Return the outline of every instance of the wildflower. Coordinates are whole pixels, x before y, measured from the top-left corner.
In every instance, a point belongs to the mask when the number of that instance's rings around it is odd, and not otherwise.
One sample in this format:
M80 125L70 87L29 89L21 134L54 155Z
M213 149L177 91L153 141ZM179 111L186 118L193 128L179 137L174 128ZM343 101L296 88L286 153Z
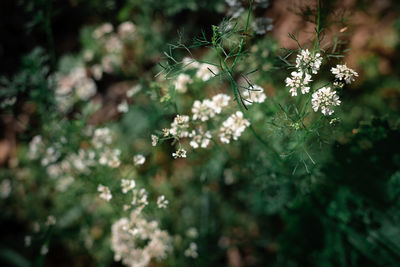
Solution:
M0 196L3 200L4 199L8 198L12 190L11 183L9 179L4 179L0 184Z
M189 116L185 115L178 115L173 119L175 120L171 123L171 127L170 131L171 135L178 136L176 137L182 138L187 137L189 134L189 132L187 131L189 127Z
M99 197L107 201L108 202L112 199L112 195L110 189L107 187L101 184L99 184L97 189L98 193L99 191L100 193Z
M47 218L46 222L45 223L46 226L51 226L56 224L56 219L53 215L49 215Z
M193 242L191 242L189 246L189 248L188 248L184 251L184 255L187 257L196 258L198 257L197 246L197 244Z
M144 164L146 159L145 158L143 155L139 154L137 156L136 154L133 158L133 162L135 166L143 165Z
M118 112L123 113L127 113L129 110L128 102L125 100L123 100L117 107Z
M198 62L193 59L189 57L184 57L182 60L183 67L187 69L190 69L197 68L201 65Z
M162 131L163 133L163 137L168 137L170 134L170 129L166 128L165 127Z
M307 86L311 80L311 75L307 73L306 72L304 78L303 75L304 73L301 71L297 71L299 72L292 72L291 75L293 77L287 77L285 81L286 82L286 86L290 87L289 93L290 92L292 96L297 96L297 90L300 89L302 94L308 93L310 89L311 88Z
M73 184L75 180L72 176L67 176L58 180L57 179L56 190L60 192L65 192L71 184Z
M204 82L209 80L210 79L215 75L218 74L218 69L216 66L209 64L205 63L201 63L196 73L196 77L200 79Z
M341 102L335 91L331 91L331 87L324 87L313 93L311 103L312 103L312 107L316 113L320 108L323 115L330 115L334 113L334 110L330 107L335 106L339 106Z
M166 208L169 202L170 201L166 200L164 195L162 195L158 197L157 200L157 204L158 208Z
M112 141L112 137L111 132L109 128L99 128L94 131L94 132L92 140L92 145L96 148L101 148L106 145L110 145Z
M181 93L185 93L187 90L187 85L192 81L189 75L182 73L178 75L176 80L175 83L175 88L177 92Z
M99 159L99 163L102 165L107 165L112 168L116 168L119 167L120 163L119 157L121 153L122 152L118 149L112 149L106 148L103 153L102 152Z
M198 232L196 228L194 227L190 227L186 232L186 236L190 238L194 239L198 237Z
M228 106L230 99L231 99L230 96L229 96L225 94L218 94L212 97L212 104L211 106L215 113L220 114L222 110L222 108Z
M152 146L156 146L158 142L158 137L155 135L151 135L152 145Z
M261 87L257 85L253 85L253 87L243 92L243 96L247 101L250 106L253 102L258 103L263 103L267 97L264 92L264 89Z
M306 50L301 50L301 52L297 55L296 62L296 66L299 70L300 71L304 71L311 70L312 74L317 74L318 71L322 63L322 58L320 54L320 53L311 54L309 50L305 49Z
M204 99L203 101L196 100L193 104L192 109L193 116L193 120L197 120L198 119L204 122L215 116L215 112L214 105L213 101L212 101L208 99Z
M113 34L106 40L105 47L107 51L107 52L112 53L118 52L122 50L123 46L123 45L120 39L116 34Z
M126 92L126 96L129 98L130 98L140 91L141 90L141 86L142 85L138 84L132 87Z
M250 126L250 122L244 118L243 117L243 113L239 111L235 112L237 113L231 115L228 119L224 121L221 128L220 129L219 137L222 143L230 143L230 139L237 140L245 129L246 127Z
M0 104L0 106L1 108L5 108L13 105L16 103L16 97L10 97L12 98L7 98L3 100Z
M122 192L125 194L129 191L135 188L136 185L134 180L132 180L122 179L121 182Z
M180 158L186 158L186 150L182 148L179 148L176 152L172 153L172 155L175 159Z
M47 254L49 250L48 251L48 247L46 244L42 246L40 252L41 255L46 255Z
M335 75L335 78L341 81L343 80L344 81L348 84L349 84L355 80L354 77L358 77L358 73L353 70L354 69L348 68L346 64L343 65L337 65L336 68L331 68L331 72Z
M25 247L30 247L32 242L32 237L29 235L27 235L26 237L25 235L24 242Z
M145 189L140 189L139 191L135 189L133 191L133 198L131 204L131 205L136 206L137 206L137 210L140 212L144 207L148 205L148 195Z
M57 161L61 154L60 153L58 150L57 145L53 146L51 146L46 149L45 152L45 153L41 161L42 166L46 166L56 161Z
M191 146L195 149L200 147L205 148L208 146L212 137L210 132L208 131L204 132L202 128L201 127L196 130L198 131L193 130L189 135L190 139L191 137L192 139L190 142L190 146Z
M97 88L96 84L95 83L92 79L86 77L81 79L80 79L76 82L75 86L75 90L76 94L79 99L84 101L87 100L96 94Z
M130 266L144 267L148 265L152 259L160 260L165 258L171 250L171 238L167 232L159 229L157 221L146 221L141 215L136 212L132 212L129 218L121 218L112 225L111 238L111 248L115 254L113 259L116 261L122 261L123 264Z
M121 39L126 39L130 37L132 37L136 30L136 26L131 22L129 21L128 21L121 23L118 27L118 33Z
M95 29L92 36L96 39L98 39L105 35L106 34L111 33L113 31L113 27L112 24L108 23L105 23Z
M29 148L28 157L31 159L37 159L39 156L40 151L43 149L44 145L42 137L39 135L35 136L32 139L29 144Z

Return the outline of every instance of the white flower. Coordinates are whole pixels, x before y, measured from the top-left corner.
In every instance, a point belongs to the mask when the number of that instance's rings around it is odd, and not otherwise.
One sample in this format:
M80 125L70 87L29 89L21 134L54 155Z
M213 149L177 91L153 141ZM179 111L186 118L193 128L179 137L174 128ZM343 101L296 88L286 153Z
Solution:
M48 246L46 245L42 245L40 252L41 255L46 255L47 254L49 250L48 251Z
M243 92L243 96L247 101L245 102L249 105L250 105L254 102L255 103L263 103L267 97L265 93L263 88L257 85L253 85L253 87Z
M219 137L221 142L229 144L231 139L236 140L240 137L242 133L246 128L246 127L250 126L250 122L243 117L243 113L239 111L235 112L237 113L231 115L228 119L223 122L222 126L219 131Z
M122 192L125 194L129 191L135 188L136 185L134 180L132 180L122 179L121 182Z
M107 201L108 202L112 199L112 195L110 189L107 187L101 184L99 184L97 189L98 193L99 191L100 193L99 197Z
M132 37L136 30L136 26L131 22L129 21L128 21L121 23L118 27L118 33L121 39L126 39L130 37Z
M193 120L197 120L206 121L214 117L216 112L215 113L214 105L213 101L212 101L208 99L204 99L203 101L196 100L193 104L192 109L193 116Z
M140 91L141 90L141 86L142 85L138 84L134 86L133 86L126 92L126 96L129 98L130 98Z
M120 39L116 34L113 34L106 40L105 47L108 53L113 53L122 51L123 45Z
M207 81L213 77L219 72L217 67L213 65L205 63L201 63L196 73L196 77L200 79L205 82L206 81Z
M152 146L156 146L158 142L158 137L157 136L152 134L151 137L152 142Z
M29 144L29 148L28 157L31 159L36 159L38 158L41 151L42 150L44 149L44 145L42 137L39 135L33 137Z
M200 66L199 62L198 62L193 59L189 57L186 57L182 59L183 68L189 69L198 68Z
M187 131L189 127L189 116L185 115L177 115L174 119L174 120L171 124L170 134L177 137L182 138L187 137L189 134L189 132Z
M179 148L176 152L172 153L172 155L175 159L180 158L186 158L186 150L182 148Z
M181 93L185 93L187 90L187 86L192 80L189 75L182 73L178 75L175 82L175 88L177 92Z
M93 136L92 141L91 140L93 146L98 149L103 147L106 145L110 145L112 142L112 137L111 132L109 128L97 128L94 132Z
M32 242L32 237L29 235L27 235L26 237L25 235L24 242L25 247L30 247Z
M133 198L131 204L131 205L136 206L137 206L137 211L140 212L144 207L148 205L148 195L145 189L140 189L139 191L135 189L133 189Z
M297 55L296 62L296 67L301 71L306 71L309 69L311 70L313 74L317 74L322 62L322 58L319 53L311 54L309 50L305 49L306 50L301 50L301 52Z
M162 195L158 197L157 200L157 204L158 208L166 208L169 202L170 201L166 200L164 195Z
M97 27L93 33L93 37L97 39L101 38L104 35L112 32L113 31L113 27L112 24L108 23L105 23L98 27Z
M189 228L186 232L186 236L190 238L194 239L198 237L198 232L196 228L194 227Z
M129 110L129 106L127 101L125 100L123 100L117 107L118 112L123 113L127 113Z
M51 226L56 224L56 219L53 215L49 215L47 218L46 222L45 223L46 226Z
M311 103L312 103L312 107L316 113L320 108L323 115L330 115L334 113L332 106L339 106L341 102L336 94L336 91L331 91L331 87L324 87L313 93Z
M92 75L93 76L95 80L100 80L102 78L103 74L103 69L101 65L97 64L94 65L90 68Z
M195 149L200 147L205 148L208 146L212 137L210 132L208 131L204 132L202 128L201 127L196 130L198 131L193 130L189 135L190 139L191 137L192 139L190 142L190 146L194 148Z
M331 68L331 72L335 75L335 78L341 81L343 80L348 84L355 80L354 77L358 77L358 73L353 70L352 69L347 67L345 63L344 65L337 65L336 68Z
M152 259L159 260L165 259L167 255L171 250L171 239L167 232L160 229L156 221L146 221L141 215L134 211L131 214L129 218L121 218L112 225L111 244L111 248L115 254L113 259L116 261L122 261L123 265L138 267L146 267Z
M8 198L12 190L11 183L9 179L4 179L0 184L0 196L3 200L4 199Z
M136 154L133 158L133 162L135 166L143 165L144 164L146 159L145 158L143 155L139 154L137 156Z
M92 79L85 77L76 82L75 86L75 90L76 94L79 99L84 101L87 100L96 94L97 88L95 83Z
M220 114L222 110L222 108L228 106L230 99L231 99L230 96L229 96L225 94L218 94L212 97L212 107L215 113Z
M305 85L308 85L310 81L311 83L311 77L312 76L307 73L306 72L304 78L303 75L304 73L301 71L297 71L299 72L292 72L291 75L293 77L287 77L285 81L286 82L286 86L290 87L289 93L290 92L292 96L297 96L297 90L300 89L302 94L308 93L310 89L311 88Z
M111 149L107 148L100 154L99 163L102 165L107 165L112 168L116 168L119 167L120 163L119 157L121 153L122 152L118 149Z
M189 248L188 248L184 251L184 255L187 257L196 258L198 257L197 246L197 244L193 242L191 242Z

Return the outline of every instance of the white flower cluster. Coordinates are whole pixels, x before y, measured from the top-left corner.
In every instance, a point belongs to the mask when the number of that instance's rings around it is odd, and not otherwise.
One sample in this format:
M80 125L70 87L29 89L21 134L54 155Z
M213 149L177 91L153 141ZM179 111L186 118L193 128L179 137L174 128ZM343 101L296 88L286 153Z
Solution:
M158 208L166 208L169 202L165 197L166 196L162 195L158 197L157 200L157 204Z
M133 158L133 162L135 166L143 165L145 163L146 159L143 155L139 154L135 155Z
M102 165L106 165L112 168L116 168L119 167L121 162L120 161L119 157L121 153L122 152L118 149L115 149L105 148L101 153L100 155L99 162Z
M99 197L107 201L108 202L112 199L112 195L110 189L108 187L101 184L99 184L97 190L100 194Z
M265 93L264 94L264 90L261 86L255 85L253 85L252 88L250 88L246 90L243 92L243 96L249 106L250 105L253 103L263 103L266 99L267 97Z
M191 242L188 248L184 251L184 255L187 257L196 258L198 257L197 246L197 244L193 242Z
M187 153L185 149L181 148L179 148L176 152L172 153L172 155L175 159L180 158L186 158L186 153Z
M208 81L210 79L219 73L218 67L215 67L217 66L206 63L198 63L198 69L196 73L196 77L200 79L204 82Z
M236 140L240 137L243 131L249 126L250 126L250 122L243 117L243 113L239 111L237 111L237 112L231 115L228 119L223 122L222 126L219 131L219 137L221 142L229 144L231 139Z
M301 50L300 54L297 55L296 62L296 67L300 70L306 71L310 70L313 74L317 74L318 70L319 70L322 63L322 58L320 54L321 53L313 53L313 54L307 49L303 50Z
M319 109L320 109L323 115L330 115L334 113L332 106L339 106L341 102L335 91L331 91L331 87L323 87L317 91L312 94L312 98L311 103L312 103L312 107L316 113Z
M188 136L189 134L188 130L189 126L189 116L185 115L178 115L173 119L175 120L171 123L171 127L169 131L170 134L179 138L183 138Z
M103 127L105 128L97 128L94 132L91 140L92 144L95 148L99 149L111 144L112 142L112 137L111 132L109 128Z
M0 198L4 199L8 198L12 190L11 181L8 179L4 179L0 184Z
M292 96L297 96L299 88L303 95L310 91L310 87L307 85L312 81L310 73L317 74L318 70L319 70L322 63L322 58L320 53L312 53L307 49L301 50L296 59L296 65L297 71L293 71L291 74L291 77L287 77L285 81L287 87L290 87L289 91Z
M65 112L69 110L76 101L79 100L85 101L95 95L97 90L97 87L93 79L87 76L86 68L81 67L75 67L66 75L58 75L58 83L55 94L58 107L61 112Z
M192 80L190 76L186 74L182 73L178 75L175 82L175 88L177 92L181 93L185 93L187 90L187 88L188 84L192 82Z
M171 238L167 232L160 229L156 221L148 221L135 212L131 212L130 218L121 218L112 225L111 242L111 247L115 254L113 259L116 261L122 261L123 264L133 267L144 267L148 265L152 259L159 260L165 259L171 250Z
M205 99L202 101L196 100L193 105L192 110L193 116L193 120L207 121L211 118L215 117L216 114L218 114L222 112L222 108L228 106L231 97L225 94L217 94L211 99Z
M127 101L125 100L124 100L119 104L118 104L117 108L118 112L123 113L127 113L129 110L129 106Z
M135 181L134 180L122 179L121 182L122 192L125 194L134 189L136 185Z
M336 68L331 68L331 72L335 75L335 78L341 81L345 81L348 85L349 84L355 80L354 77L358 77L358 73L353 70L354 69L348 68L346 64L342 65L337 65Z
M135 189L132 190L133 194L133 196L131 204L133 206L136 208L136 212L140 213L148 204L148 195L146 190L142 188L142 189L139 190Z
M306 86L311 82L311 75L300 70L296 73L295 71L291 73L291 77L287 77L285 81L286 82L286 86L290 87L289 92L290 92L292 96L297 96L298 89L300 89L301 93L304 94L308 93L310 90L310 86Z
M203 132L205 131L200 127L196 130L193 130L189 135L190 139L191 137L192 139L190 142L190 146L196 149L200 147L202 148L206 148L209 144L212 137L210 131Z

